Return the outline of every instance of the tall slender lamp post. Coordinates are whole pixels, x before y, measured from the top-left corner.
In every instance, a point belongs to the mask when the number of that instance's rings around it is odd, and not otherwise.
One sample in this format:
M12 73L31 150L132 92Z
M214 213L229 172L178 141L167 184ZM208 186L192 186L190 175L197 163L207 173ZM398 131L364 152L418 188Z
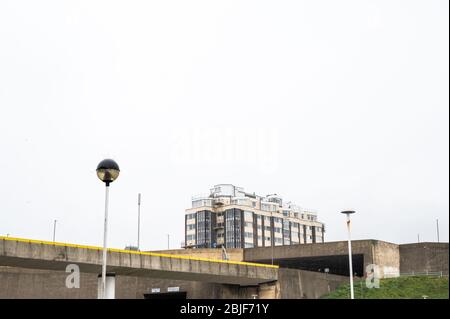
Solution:
M53 242L55 242L56 234L56 225L57 221L55 218L54 223L53 227L54 225L53 230Z
M354 295L353 278L352 256L351 241L351 226L350 215L355 213L355 211L349 211L342 211L341 213L346 215L347 216L347 220L348 240L348 245L349 263L350 283L350 287L351 299L354 299Z
M140 251L140 213L141 199L141 195L139 192L138 197L138 226L137 233L138 237L137 242L137 250Z
M105 183L106 187L105 194L105 206L104 229L103 251L102 272L102 280L101 293L102 299L106 299L106 275L107 253L107 228L108 212L109 190L109 185L118 178L120 171L118 164L114 160L110 159L105 159L99 163L96 170L98 178Z
M440 220L436 219L436 223L437 235L437 239L438 243L440 242L439 233L439 221Z

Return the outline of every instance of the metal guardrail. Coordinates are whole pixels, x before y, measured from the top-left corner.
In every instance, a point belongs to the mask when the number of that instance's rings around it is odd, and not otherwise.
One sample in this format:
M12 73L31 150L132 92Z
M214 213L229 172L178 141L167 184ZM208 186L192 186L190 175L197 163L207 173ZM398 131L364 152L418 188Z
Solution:
M385 270L384 274L384 278L392 278L403 277L424 276L430 276L443 277L447 276L448 278L448 271L421 271L401 272L403 273L395 272L386 272Z
M435 276L439 277L448 276L448 272L440 271L431 271L417 272L411 271L413 272L403 273L399 273L400 277L417 276Z

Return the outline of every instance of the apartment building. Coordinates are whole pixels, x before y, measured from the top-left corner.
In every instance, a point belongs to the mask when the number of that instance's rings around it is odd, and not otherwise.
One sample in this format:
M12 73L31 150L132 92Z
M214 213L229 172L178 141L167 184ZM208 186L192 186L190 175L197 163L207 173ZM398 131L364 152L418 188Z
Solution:
M315 211L302 208L290 202L284 202L282 198L275 194L263 196L245 192L243 188L228 184L220 184L214 186L207 195L192 196L192 208L186 209L185 220L185 248L213 248L217 247L234 248L269 247L273 245L277 246L324 242L325 225L317 220L317 215Z

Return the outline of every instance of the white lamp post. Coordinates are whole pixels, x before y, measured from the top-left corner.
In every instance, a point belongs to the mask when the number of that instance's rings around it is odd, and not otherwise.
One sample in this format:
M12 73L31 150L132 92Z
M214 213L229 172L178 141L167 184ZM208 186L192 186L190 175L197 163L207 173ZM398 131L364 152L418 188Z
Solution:
M352 256L351 241L351 228L350 215L355 213L355 211L342 211L341 213L345 214L347 216L347 220L348 240L348 245L349 263L350 283L350 287L351 299L354 299L354 295L353 278Z
M55 242L56 234L56 225L57 221L55 218L54 223L53 227L54 225L53 230L53 242Z
M138 228L137 232L138 236L137 245L137 250L140 251L140 213L141 199L141 195L142 194L138 193Z
M106 292L106 279L107 249L107 226L108 212L109 190L109 184L118 178L120 171L118 164L114 160L110 159L105 159L99 163L96 170L98 178L105 183L106 187L105 196L105 206L104 229L103 254L102 268L102 272L101 276L102 280L101 290L101 294L99 294L99 298L105 299L108 297L114 296L114 293L110 294Z

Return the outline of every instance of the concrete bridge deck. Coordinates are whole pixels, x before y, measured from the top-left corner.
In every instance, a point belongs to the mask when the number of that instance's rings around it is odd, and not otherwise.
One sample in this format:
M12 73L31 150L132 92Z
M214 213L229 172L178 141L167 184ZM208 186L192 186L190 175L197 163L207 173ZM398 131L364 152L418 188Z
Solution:
M348 245L347 241L335 241L337 242L313 243L295 245L274 247L274 249L267 247L250 248L244 250L244 260L251 262L264 263L270 263L272 256L274 259L274 263L284 268L294 268L312 271L323 271L327 267L330 273L339 275L348 276L349 265L348 258ZM380 266L380 274L383 278L385 269L390 272L394 271L399 272L400 268L400 260L399 245L383 241L370 239L368 240L352 240L352 255L353 271L360 277L364 277L367 265L374 264Z
M278 277L278 266L249 262L227 261L223 260L202 258L180 255L132 251L109 248L108 252L107 271L126 276L137 276L167 279L173 279L238 285L247 286L276 281ZM0 265L5 266L51 270L65 270L68 264L75 264L79 266L82 273L101 273L101 269L103 248L99 247L26 239L7 237L0 237Z

